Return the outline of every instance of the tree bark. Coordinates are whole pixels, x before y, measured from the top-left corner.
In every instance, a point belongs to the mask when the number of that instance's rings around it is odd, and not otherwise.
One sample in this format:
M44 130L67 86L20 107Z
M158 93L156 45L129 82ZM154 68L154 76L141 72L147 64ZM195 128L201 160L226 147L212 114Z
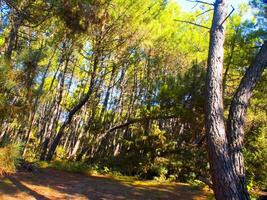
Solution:
M223 80L222 76L223 72L224 40L225 40L225 20L227 17L227 0L216 0L214 7L214 13L211 30L210 31L210 38L206 84L205 116L205 123L209 156L211 174L215 196L217 200L241 200L240 195L235 183L236 178L228 151L228 147L224 122L223 95L223 87L222 89Z
M232 100L230 108L229 113L227 124L227 136L229 144L229 153L233 163L235 171L238 176L237 182L238 190L242 192L243 196L242 199L249 199L248 193L246 187L245 180L245 176L244 159L242 150L244 142L244 125L246 113L248 106L250 98L251 100L253 89L254 89L262 74L267 65L267 41L265 41L251 66L247 69L245 74Z

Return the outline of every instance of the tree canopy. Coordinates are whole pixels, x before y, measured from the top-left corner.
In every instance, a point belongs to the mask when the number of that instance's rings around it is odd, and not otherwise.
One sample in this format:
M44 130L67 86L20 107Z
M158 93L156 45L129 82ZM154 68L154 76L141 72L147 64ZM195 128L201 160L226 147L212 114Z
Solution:
M207 149L209 141L209 126L205 125L205 103L208 97L205 86L209 72L210 49L216 4L210 5L195 1L197 7L190 12L184 11L177 1L167 0L37 0L0 0L0 9L0 145L4 146L10 143L19 143L24 158L32 161L41 160L45 161L57 160L87 163L109 168L127 175L135 175L149 179L158 178L189 182L205 177L206 183L214 181L209 172L211 167ZM248 5L241 5L231 12L230 5L224 17L225 32L223 68L221 82L211 82L210 89L217 83L222 89L222 104L225 109L220 111L223 126L226 126L227 141L232 141L237 131L231 132L230 128L235 122L233 103L243 100L242 94L237 92L242 85L249 91L243 80L251 74L252 81L250 97L240 119L242 123L242 129L240 133L244 134L244 145L243 149L247 184L251 188L267 189L267 88L266 59L263 54L261 72L252 77L253 71L247 71L256 64L266 42L266 1L253 1ZM249 9L255 14L250 18L245 17ZM227 149L236 148L230 145Z

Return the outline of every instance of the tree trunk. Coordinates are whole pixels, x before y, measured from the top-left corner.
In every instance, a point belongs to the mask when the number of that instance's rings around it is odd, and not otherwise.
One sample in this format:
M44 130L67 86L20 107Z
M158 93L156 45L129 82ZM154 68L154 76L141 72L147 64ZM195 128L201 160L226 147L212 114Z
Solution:
M210 38L208 62L206 85L205 118L206 116L205 122L209 155L210 167L214 193L217 200L241 200L240 195L235 183L236 176L234 172L232 163L228 153L228 147L225 129L224 120L223 97L222 79L223 67L223 53L224 47L223 47L225 36L225 20L227 16L227 0L216 0L214 7L214 13L211 30L210 31Z
M246 71L245 75L242 80L232 100L230 108L229 113L227 124L227 136L229 144L230 150L229 152L236 172L238 176L237 182L238 190L242 192L243 196L242 197L243 200L249 199L248 193L246 188L245 179L244 159L242 150L244 141L244 125L245 117L250 98L252 97L252 92L254 88L260 77L267 65L267 42L266 40L261 49L257 55L254 61L251 65Z
M76 123L77 123L75 130L74 135L78 134L78 136L77 136L72 149L70 152L70 153L67 159L69 160L73 160L77 153L80 147L81 142L84 137L84 131L82 119L84 119L85 122L87 119L85 110L85 108L83 112L77 121Z
M97 65L97 63L96 62L94 68L90 83L89 89L87 93L85 95L69 112L65 120L61 126L58 133L52 143L46 158L47 162L48 161L52 160L53 155L64 133L64 131L67 126L72 120L73 116L84 106L89 99L93 92L95 84L95 76Z

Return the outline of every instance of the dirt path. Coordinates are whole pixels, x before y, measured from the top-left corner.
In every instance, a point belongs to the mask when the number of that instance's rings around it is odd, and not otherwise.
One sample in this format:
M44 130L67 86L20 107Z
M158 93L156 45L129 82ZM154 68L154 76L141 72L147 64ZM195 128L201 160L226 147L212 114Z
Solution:
M0 179L0 199L7 200L17 199L22 200L30 200L34 199L41 200L62 200L66 199L85 200L153 200L203 200L207 199L205 192L193 189L189 185L176 183L174 184L146 184L146 181L131 181L115 180L111 178L103 176L91 176L59 171L52 169L42 169L38 174L34 174L26 172L19 172L8 178Z

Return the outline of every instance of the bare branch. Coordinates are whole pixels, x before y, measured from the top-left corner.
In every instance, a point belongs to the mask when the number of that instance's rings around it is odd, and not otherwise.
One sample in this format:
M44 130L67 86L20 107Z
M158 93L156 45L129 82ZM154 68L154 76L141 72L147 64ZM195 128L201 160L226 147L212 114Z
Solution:
M222 22L220 25L221 27L227 19L231 16L235 9L233 6L234 5L231 5L232 9L231 11Z
M29 16L20 10L12 0L4 0L7 5L11 8L12 8L21 16L26 19L30 18L29 17Z
M118 125L115 126L105 131L106 134L110 132L115 131L117 129L123 128L132 124L140 122L147 120L153 120L162 119L166 119L177 118L177 116L173 115L169 115L171 116L149 116L142 118L129 119L129 120L122 124Z
M200 3L208 5L214 6L214 3L210 3L202 1L196 0L187 0L187 1L195 3Z
M191 9L194 9L198 4L197 2Z
M203 28L210 30L210 28L199 24L188 21L182 20L178 20L176 19L175 21L186 23L197 26Z
M213 9L209 9L196 16L197 17L198 17L208 12L213 11Z

